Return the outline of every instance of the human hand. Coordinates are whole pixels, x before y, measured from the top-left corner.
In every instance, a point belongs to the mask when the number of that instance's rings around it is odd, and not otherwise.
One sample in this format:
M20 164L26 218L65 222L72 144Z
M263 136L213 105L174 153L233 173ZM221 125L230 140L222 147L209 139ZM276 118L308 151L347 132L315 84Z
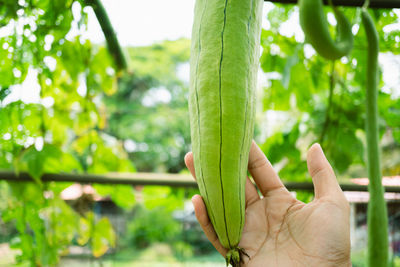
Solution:
M249 267L272 266L284 267L289 266L351 266L350 253L350 238L349 205L337 181L333 170L324 155L320 145L314 144L309 150L307 156L308 169L313 181L315 193L314 201L306 204L298 200L286 189L270 163L258 146L253 142L250 151L248 169L252 176L256 185L262 194L261 198L254 185L247 176L246 180L245 199L246 204L245 223L239 245L250 257L243 256L243 266ZM228 250L221 245L207 214L205 205L200 195L195 195L192 199L196 216L206 236L224 258ZM190 151L185 157L185 163L194 178L195 173L192 153Z

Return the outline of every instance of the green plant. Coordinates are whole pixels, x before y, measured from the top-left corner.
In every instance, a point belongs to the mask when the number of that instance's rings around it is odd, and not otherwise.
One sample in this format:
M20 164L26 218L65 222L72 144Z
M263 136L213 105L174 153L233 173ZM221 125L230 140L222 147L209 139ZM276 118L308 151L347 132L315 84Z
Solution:
M369 184L370 199L368 205L368 266L388 266L388 224L386 203L384 197L384 190L382 186L382 176L380 164L379 134L378 131L378 117L377 98L378 92L377 88L378 78L378 65L379 43L378 34L373 21L366 8L363 8L361 12L362 21L365 29L367 40L368 53L367 64L366 91L366 118L367 154L367 161Z
M189 107L191 124L192 145L196 174L200 190L206 205L210 219L223 246L230 249L226 257L227 263L237 266L240 260L240 251L238 247L244 223L244 189L249 151L254 130L255 102L255 92L259 53L262 5L264 1L258 0L247 1L231 0L214 0L210 1L198 0L195 7L195 14L192 35Z
M96 100L104 93L109 95L115 91L117 79L115 67L108 51L103 47L93 44L81 35L87 28L87 9L84 1L3 1L0 8L1 28L11 29L0 38L0 67L0 99L1 103L0 116L2 122L0 129L0 168L20 172L28 172L33 178L35 182L7 182L7 189L9 196L1 209L1 219L9 225L15 225L17 232L11 242L11 247L19 251L15 262L37 266L56 266L80 232L79 222L80 216L59 195L71 183L48 183L40 181L43 173L82 172L134 171L132 164L127 160L121 142L110 143L110 137L98 133L104 126L103 104ZM100 219L99 231L92 231L92 252L98 257L108 250L102 242L111 238L111 226L106 219ZM71 34L72 27L78 30Z
M18 249L22 252L16 258L17 262L29 263L30 266L55 266L59 261L59 255L66 250L68 246L72 241L77 232L77 228L79 217L58 195L46 198L43 193L46 187L46 192L56 191L56 186L49 184L43 188L39 185L35 183L9 183L9 186L11 194L8 200L7 208L2 214L2 219L6 222L14 222L18 233L11 241L11 248Z
M269 23L262 29L261 42L263 48L260 61L264 79L262 95L262 112L259 112L257 124L261 133L254 136L272 164L279 164L279 176L286 181L307 181L307 171L304 159L307 149L312 142L320 142L335 171L343 181L351 177L367 177L365 137L365 80L367 76L365 65L367 60L365 32L361 26L354 41L352 52L340 60L336 60L334 72L332 74L332 63L308 48L297 31L285 26L298 17L298 5L272 4L266 15ZM394 175L398 172L400 164L399 157L393 156L400 148L400 129L399 125L400 115L400 101L397 89L399 85L395 80L385 78L389 63L381 67L380 85L385 87L385 90L379 90L378 97L380 139L385 137L389 144L382 147L382 174ZM373 14L380 41L385 44L380 46L380 60L396 58L400 52L400 43L395 41L399 32L398 27L389 28L387 25L400 22L396 10L380 9L373 8ZM358 11L354 8L347 8L342 10L347 18L352 18L358 22L357 15ZM325 72L331 75L320 75Z
M368 262L369 266L387 266L388 258L388 244L387 215L386 204L383 195L383 189L381 181L382 176L380 165L380 160L378 124L378 111L377 102L378 92L377 88L378 78L378 72L379 36L372 19L366 9L368 2L361 12L361 16L367 38L368 54L367 58L366 85L366 120L365 124L367 141L367 156L368 176L370 180L369 190L371 196L368 208ZM300 0L300 23L305 34L306 38L320 55L332 60L337 59L349 53L352 47L353 39L351 31L351 27L344 15L334 8L335 15L338 21L338 41L336 44L330 37L326 20L323 18L322 1ZM330 94L332 96L333 84ZM319 23L315 23L316 18Z
M105 217L97 219L95 214L89 210L84 217L80 217L79 222L80 229L79 234L77 241L79 245L83 245L88 244L92 252L93 256L99 257L105 254L110 247L115 247L116 243L116 235L114 230L108 218Z

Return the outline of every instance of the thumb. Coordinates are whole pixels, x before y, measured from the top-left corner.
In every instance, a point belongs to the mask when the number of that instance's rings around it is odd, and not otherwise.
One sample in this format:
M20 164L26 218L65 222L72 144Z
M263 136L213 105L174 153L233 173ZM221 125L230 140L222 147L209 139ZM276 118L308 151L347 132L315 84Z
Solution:
M307 164L308 170L312 178L314 186L315 196L316 199L324 197L343 195L342 191L337 181L336 177L332 168L325 156L320 145L316 143L312 145L307 154Z

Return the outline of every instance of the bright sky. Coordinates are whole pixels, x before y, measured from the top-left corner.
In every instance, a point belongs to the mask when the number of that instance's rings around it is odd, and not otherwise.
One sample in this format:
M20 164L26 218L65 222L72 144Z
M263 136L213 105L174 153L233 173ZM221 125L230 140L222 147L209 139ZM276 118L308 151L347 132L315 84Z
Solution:
M190 38L193 18L194 0L101 0L108 14L114 28L117 33L118 38L122 46L138 46L149 45L155 42L168 39L173 40L183 37ZM89 21L90 40L103 41L104 37L93 13Z
M154 42L166 40L166 39L173 40L183 37L190 38L191 34L193 19L193 15L195 0L135 0L101 0L105 8L122 46L141 46L153 44ZM99 42L104 41L104 37L93 12L89 16L89 31L88 36L92 41ZM271 4L266 3L264 7L264 18L268 10ZM264 19L264 26L268 22Z

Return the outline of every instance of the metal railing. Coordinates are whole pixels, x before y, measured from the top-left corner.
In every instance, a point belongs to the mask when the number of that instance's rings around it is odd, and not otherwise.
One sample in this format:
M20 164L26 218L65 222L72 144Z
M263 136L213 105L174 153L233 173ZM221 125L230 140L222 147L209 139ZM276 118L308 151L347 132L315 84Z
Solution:
M374 8L400 8L400 0L370 0L369 7ZM338 6L360 7L364 4L365 0L332 0L333 5ZM264 1L277 2L287 4L296 4L298 0L266 0ZM327 0L323 0L324 4L328 5L329 1Z
M117 184L140 185L159 185L177 187L189 187L196 188L197 184L194 180L191 175L187 174L150 173L144 173L138 172L136 173L119 173L97 174L76 174L74 173L44 174L41 179L44 182L48 182L52 181L59 182L94 183L105 184ZM34 181L28 173L24 172L17 174L11 171L0 171L0 180L14 181L15 182ZM310 191L314 190L312 182L284 182L284 183L288 190L303 190ZM343 191L368 191L368 186L351 183L339 183ZM400 186L385 186L385 192L391 192L400 193Z

